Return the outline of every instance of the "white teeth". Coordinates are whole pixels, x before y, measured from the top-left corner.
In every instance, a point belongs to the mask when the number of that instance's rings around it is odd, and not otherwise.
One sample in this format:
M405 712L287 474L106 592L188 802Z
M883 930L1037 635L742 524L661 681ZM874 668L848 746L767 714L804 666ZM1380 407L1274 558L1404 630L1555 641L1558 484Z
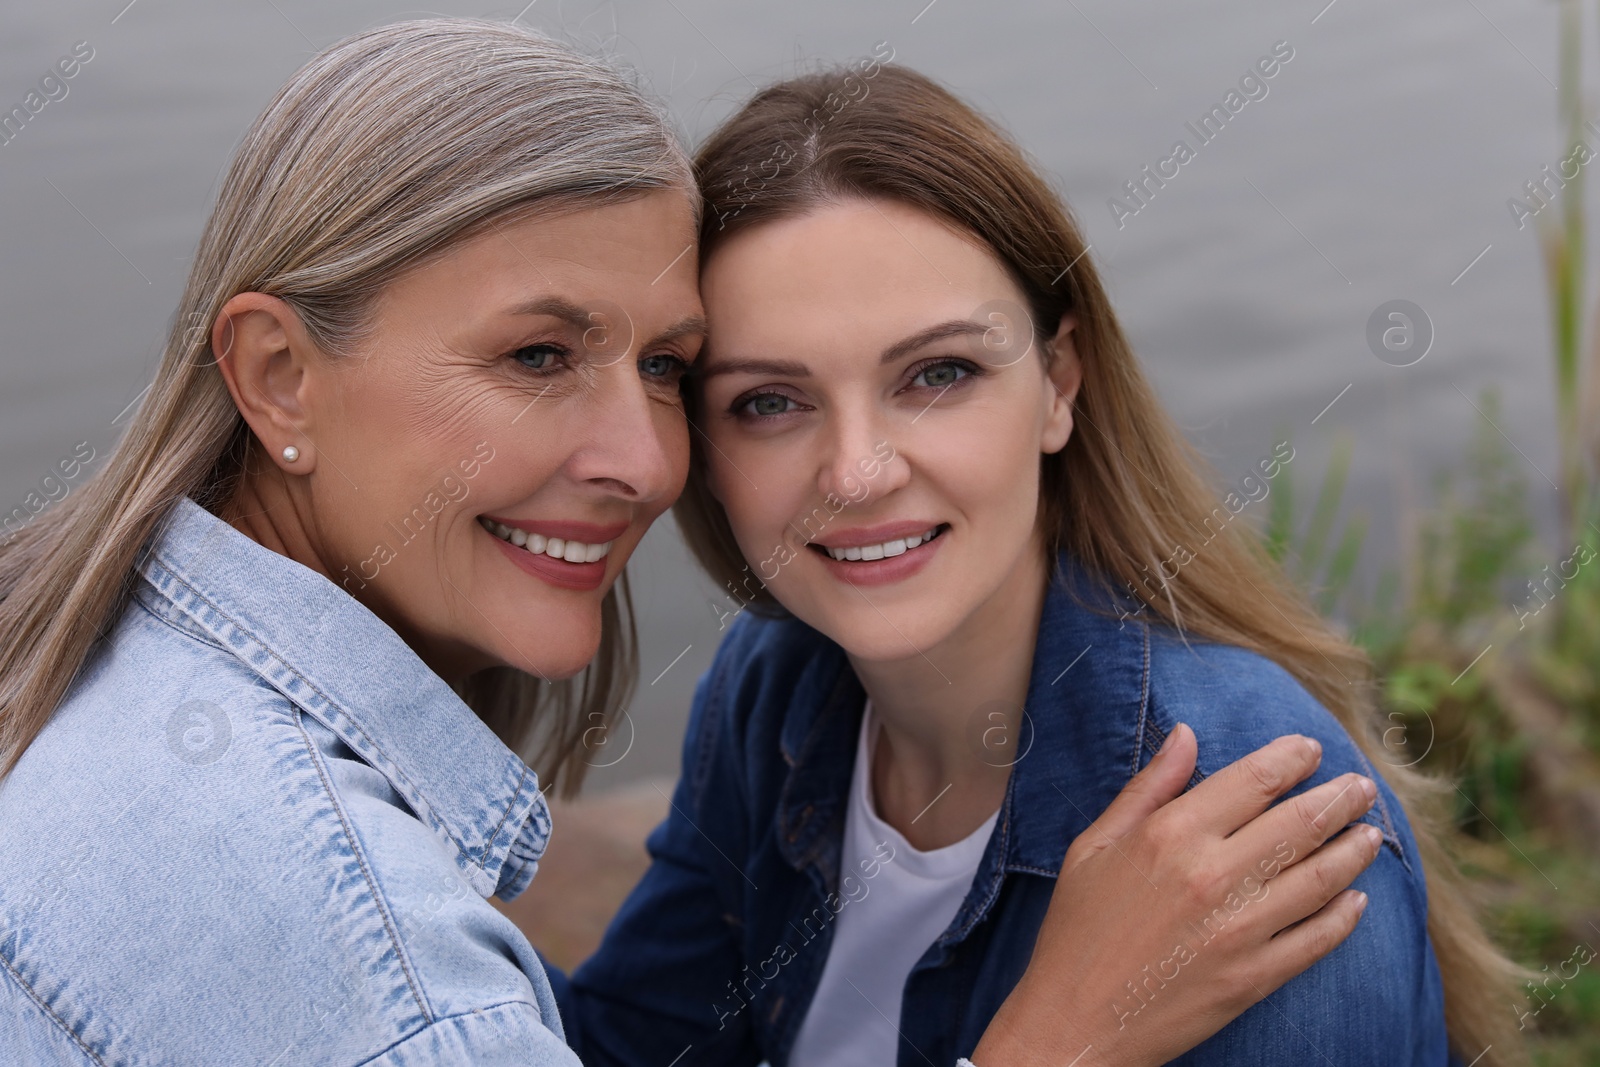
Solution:
M480 525L501 539L522 548L533 554L544 554L573 563L594 563L607 556L614 542L592 544L557 538L549 538L541 534L528 532L485 519L480 519Z
M932 539L940 532L937 526L921 534L874 545L844 548L825 547L825 551L835 560L846 561L870 561L897 556Z

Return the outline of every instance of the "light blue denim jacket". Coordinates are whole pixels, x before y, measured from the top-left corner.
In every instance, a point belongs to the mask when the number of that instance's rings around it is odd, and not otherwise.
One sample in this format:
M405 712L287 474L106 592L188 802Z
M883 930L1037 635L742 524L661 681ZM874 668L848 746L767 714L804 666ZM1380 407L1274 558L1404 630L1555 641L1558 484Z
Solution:
M0 787L0 1065L574 1065L545 973L527 939L485 899L514 897L530 883L550 832L549 812L533 773L388 626L329 580L259 545L185 497L143 559L131 603L86 665L65 702Z

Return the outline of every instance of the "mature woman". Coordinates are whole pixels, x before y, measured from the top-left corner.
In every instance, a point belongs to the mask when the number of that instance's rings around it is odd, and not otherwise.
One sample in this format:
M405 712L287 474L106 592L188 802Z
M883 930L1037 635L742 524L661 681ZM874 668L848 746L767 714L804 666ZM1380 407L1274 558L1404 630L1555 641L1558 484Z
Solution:
M732 627L697 695L672 813L650 841L654 862L596 955L575 973L562 1006L590 1049L624 1064L648 1062L623 1036L651 1031L704 1050L700 1062L830 1067L987 1061L984 1032L1038 989L1022 972L1048 935L1063 848L1186 721L1200 741L1198 781L1283 729L1319 738L1327 754L1308 787L1335 830L1354 817L1338 807L1359 776L1379 778L1379 800L1339 842L1381 841L1376 861L1354 883L1371 901L1359 930L1341 947L1178 1061L1191 1066L1311 1063L1414 1065L1517 1062L1516 1037L1499 996L1511 971L1473 920L1432 824L1416 819L1428 782L1394 767L1377 776L1366 659L1314 612L1259 548L1238 494L1214 494L1141 372L1070 215L1014 143L926 77L871 62L785 81L758 94L700 149L702 288L711 334L691 377L696 446L679 516L691 546L728 597ZM1134 933L1110 950L1126 983L1077 1021L1115 1027L1081 1036L1082 1064L1141 1062L1155 1009L1228 973L1211 969L1217 944L1271 901L1276 882L1245 876L1224 908L1198 910L1182 935ZM1131 883L1124 908L1152 916L1188 906L1156 879ZM1252 496L1294 456L1282 444L1243 479ZM1258 838L1263 875L1306 846L1290 839ZM1088 971L1103 957L1087 948L1075 960Z
M622 564L683 485L690 451L678 380L697 355L703 330L694 256L697 196L688 163L659 110L609 67L514 27L442 19L382 27L331 47L294 76L249 131L219 192L155 382L107 467L0 551L0 1062L13 1063L575 1064L546 974L525 937L486 900L517 895L533 876L551 828L542 788L517 752L537 724L549 783L574 784L578 732L616 709L633 676ZM1116 993L1116 968L1079 965L1078 953L1150 931L1177 937L1183 915L1130 914L1117 906L1149 874L1207 904L1256 859L1234 831L1320 842L1305 803L1262 810L1317 763L1305 738L1289 738L1177 801L1194 759L1193 739L1180 733L1167 756L1116 801L1068 862L1052 935L1032 969L1038 991L991 1031L992 1066L1058 1052L1086 1029L1072 1017ZM1351 908L1315 915L1300 936L1274 942L1273 931L1317 912L1370 858L1348 849L1316 855L1281 875L1282 904L1217 951L1216 964L1251 981L1189 991L1152 1011L1151 1048L1186 1048L1326 952L1355 925ZM1334 807L1336 825L1366 809L1365 800Z

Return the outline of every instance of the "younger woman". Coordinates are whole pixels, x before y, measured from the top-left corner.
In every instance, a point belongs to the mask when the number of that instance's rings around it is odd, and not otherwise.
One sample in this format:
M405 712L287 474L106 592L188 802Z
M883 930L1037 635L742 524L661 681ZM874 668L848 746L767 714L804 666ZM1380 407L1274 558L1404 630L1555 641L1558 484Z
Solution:
M1140 372L1069 214L1011 141L925 77L891 66L802 77L762 92L708 141L696 161L703 194L702 291L711 327L690 394L696 446L678 517L699 559L730 592L731 630L698 692L673 811L649 842L655 861L596 956L573 976L567 1011L587 1040L606 1023L653 1020L660 1053L693 1044L695 1061L823 1065L1003 1064L978 1039L1014 990L1035 948L1064 851L1184 721L1199 738L1198 782L1273 735L1292 730L1320 739L1326 756L1310 782L1352 791L1352 772L1375 777L1367 661L1309 609L1262 553L1235 494L1218 501ZM1515 1060L1495 991L1504 963L1469 915L1432 830L1412 820L1423 783L1392 768L1358 828L1383 844L1356 884L1372 903L1348 942L1177 1061L1188 1065L1310 1063L1431 1065ZM1238 980L1207 969L1217 950L1277 906L1280 866L1321 842L1260 836L1257 867L1228 887L1223 907L1197 902L1153 871L1122 903L1127 913L1188 918L1181 940L1083 950L1085 970L1112 958L1127 979L1114 998L1074 1008L1086 1036L1077 1064L1146 1062L1155 1011L1198 984ZM1304 816L1326 835L1355 817L1320 795ZM1248 474L1253 488L1278 475L1294 452L1283 444Z

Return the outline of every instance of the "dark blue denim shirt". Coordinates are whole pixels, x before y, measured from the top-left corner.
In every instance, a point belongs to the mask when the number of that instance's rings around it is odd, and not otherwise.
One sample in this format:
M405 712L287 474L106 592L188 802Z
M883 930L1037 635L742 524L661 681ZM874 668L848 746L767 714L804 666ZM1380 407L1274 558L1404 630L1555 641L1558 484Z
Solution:
M1043 607L1018 753L996 824L971 887L951 924L914 967L903 989L899 1067L949 1067L971 1050L1027 965L1066 850L1183 721L1196 731L1200 757L1192 784L1278 736L1297 731L1322 741L1321 767L1296 793L1351 770L1378 778L1380 795L1366 818L1385 834L1378 858L1354 883L1371 901L1355 933L1332 953L1175 1063L1186 1065L1446 1065L1448 1057L1440 976L1426 928L1426 888L1411 829L1394 794L1331 714L1278 665L1248 650L1190 640L1136 613L1066 557ZM670 813L647 841L653 863L612 924L600 949L567 980L552 972L569 1040L589 1067L690 1065L786 1063L829 952L834 915L846 905L839 866L848 789L865 694L841 647L796 619L739 618L698 686ZM1128 959L1129 973L1148 997L1159 997L1165 981L1194 980L1175 963ZM1138 1026L1139 1002L1131 991L1118 1002L1080 1006Z

